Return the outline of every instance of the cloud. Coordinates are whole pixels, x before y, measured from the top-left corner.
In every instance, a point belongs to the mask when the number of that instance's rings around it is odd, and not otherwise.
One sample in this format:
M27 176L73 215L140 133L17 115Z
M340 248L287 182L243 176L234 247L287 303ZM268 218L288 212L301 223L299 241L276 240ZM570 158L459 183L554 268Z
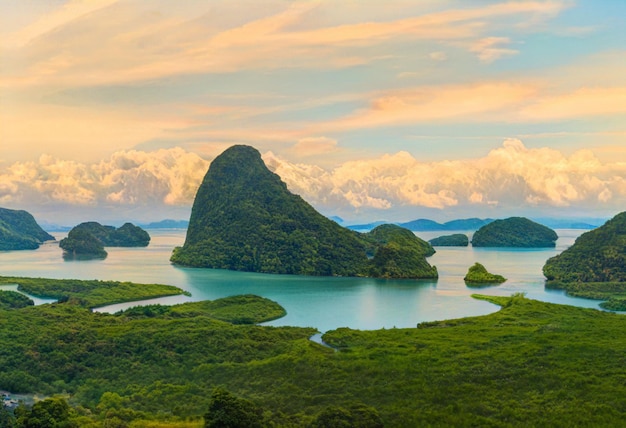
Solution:
M478 58L483 62L490 63L502 57L507 56L515 55L519 53L519 51L512 49L502 47L501 45L506 45L510 44L510 39L507 37L490 37L486 38L480 39L471 44L470 51L477 54Z
M261 13L258 8L239 8L235 11L225 2L212 2L210 12L207 4L199 3L182 9L194 9L185 13L166 3L128 3L109 0L95 0L91 2L73 1L10 36L14 47L9 53L12 65L0 77L0 87L51 85L69 87L149 81L167 77L198 73L221 73L245 70L260 70L301 67L330 69L350 67L375 61L380 55L371 55L369 48L414 41L433 42L462 42L486 62L514 52L498 45L510 42L505 38L488 37L485 33L504 17L518 24L532 22L539 17L551 17L566 8L566 3L559 1L522 1L424 13L415 5L401 4L397 7L409 17L380 19L335 21L320 19L325 15L338 16L351 6L333 2L269 2ZM375 13L377 5L365 5L357 14L364 16ZM440 60L442 54L436 53L435 59Z
M452 161L422 162L403 151L371 159L351 160L331 169L325 169L314 164L294 163L268 152L262 156L266 164L285 181L292 192L298 194L322 212L347 214L353 218L357 213L396 212L408 209L454 210L467 216L484 215L498 215L494 210L513 212L528 210L562 209L582 211L590 207L609 213L622 211L626 201L626 163L601 162L590 150L579 150L568 156L551 148L527 148L519 139L506 139L501 146L478 158ZM45 155L35 162L15 162L0 172L0 200L5 206L18 207L40 206L40 211L46 211L43 207L64 205L66 211L88 206L99 211L109 210L123 218L123 213L132 209L136 216L153 218L173 207L189 208L210 162L180 148L147 152L134 150L117 152L105 161L89 164L63 160Z
M521 111L521 116L527 119L543 121L576 117L582 117L615 114L622 114L626 113L626 86L622 87L599 87L581 88L571 92L553 96L547 96L528 106Z
M40 204L51 203L74 206L133 205L147 206L170 205L191 205L198 186L208 167L208 162L194 154L176 148L154 152L128 151L116 152L108 160L93 164L85 164L73 161L62 160L48 155L42 155L37 162L16 162L0 174L0 200L16 205L38 201Z
M349 206L356 210L366 208L391 210L408 206L444 209L453 207L464 208L469 212L494 207L513 209L533 208L601 206L608 210L620 211L626 201L626 163L601 163L590 150L579 150L568 157L556 150L547 148L529 149L518 139L506 139L501 146L489 152L485 157L467 160L428 162L420 162L405 151L375 159L346 162L339 167L329 171L300 164L293 164L273 156L269 166L286 181L290 189L310 201L331 211Z
M291 148L291 152L300 157L308 157L318 155L325 155L334 152L338 149L336 140L326 137L310 137L301 139Z

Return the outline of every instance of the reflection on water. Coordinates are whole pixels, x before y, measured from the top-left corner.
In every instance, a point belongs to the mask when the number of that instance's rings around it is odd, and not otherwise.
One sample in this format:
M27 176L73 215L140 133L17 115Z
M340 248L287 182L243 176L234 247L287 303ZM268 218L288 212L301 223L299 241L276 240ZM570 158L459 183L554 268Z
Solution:
M218 270L175 267L169 261L172 249L185 241L185 231L179 230L151 231L152 240L148 247L134 248L107 248L109 255L106 259L65 263L57 243L45 244L39 250L0 252L0 275L132 281L140 283L161 283L174 285L192 293L192 297L176 296L165 298L168 304L194 300L214 299L237 294L256 294L277 301L288 311L287 316L267 324L281 325L312 326L324 331L344 326L361 329L412 327L420 322L486 314L499 309L494 304L470 298L471 294L509 295L518 292L525 292L528 297L551 302L598 308L598 302L565 296L563 292L545 289L542 267L546 260L567 248L582 231L574 230L557 230L560 236L555 249L493 249L465 247L439 247L429 262L437 266L440 276L437 281L387 280L364 278L338 278L259 274ZM503 275L509 280L502 285L478 290L466 287L463 279L469 267L478 261L491 272ZM424 239L430 239L445 233L417 233ZM106 310L114 312L132 304L120 304ZM60 240L63 234L54 234Z

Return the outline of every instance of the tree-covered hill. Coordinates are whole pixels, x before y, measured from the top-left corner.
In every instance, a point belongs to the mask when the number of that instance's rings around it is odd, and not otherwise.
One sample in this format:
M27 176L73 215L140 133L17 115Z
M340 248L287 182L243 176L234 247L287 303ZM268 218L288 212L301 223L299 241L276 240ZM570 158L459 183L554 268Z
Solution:
M493 284L499 284L504 282L507 280L502 276L497 274L493 274L487 271L487 269L480 263L477 262L469 268L464 280L468 286L477 286Z
M51 240L56 240L53 236L44 231L37 223L31 214L22 210L13 210L4 208L0 208L0 250L14 250L37 249L41 243Z
M467 235L461 233L455 234L440 236L432 239L428 242L433 246L460 246L467 247L469 244L469 240Z
M63 393L72 406L64 414L75 426L104 427L201 427L205 422L256 415L255 427L357 426L358 421L369 420L372 427L457 426L516 427L539 426L563 427L622 426L626 416L626 385L623 374L626 351L626 318L612 313L534 301L519 295L508 297L481 297L503 307L500 311L486 316L421 323L416 328L358 331L345 328L327 332L322 339L334 349L309 341L313 328L267 327L250 324L281 313L277 304L253 295L165 307L136 308L113 315L92 312L71 302L5 310L0 308L0 390L48 394ZM251 317L242 324L235 324L245 315Z
M609 305L610 309L626 310L626 212L622 212L600 227L580 235L573 245L558 255L547 260L542 270L548 281L547 287L566 289L570 294L577 296L600 299L614 298Z
M237 145L226 150L212 162L195 197L184 246L175 249L171 257L173 263L188 266L283 274L351 276L375 275L405 277L420 277L414 263L429 264L423 260L406 262L397 260L394 273L381 267L393 252L407 261L408 252L396 253L391 242L401 238L397 234L387 243L381 243L369 237L347 229L323 216L299 196L290 192L285 183L265 166L259 152L250 146ZM376 269L372 269L368 253L376 259ZM417 256L418 252L413 251L418 245L414 239L410 253ZM432 269L428 265L427 277L432 277ZM382 253L376 258L377 248L384 248ZM420 259L424 259L426 251L419 254Z
M433 267L426 261L426 257L432 256L436 252L429 243L419 238L411 231L396 225L386 224L377 227L364 236L373 241L375 246L373 258L368 262L369 268L368 275L375 277L402 278L438 278L437 268Z
M497 220L492 222L482 227L474 233L472 240L472 246L477 247L510 247L531 248L554 247L558 236L553 230L523 217L512 217L507 219Z
M122 226L118 228L111 226L104 226L97 222L84 222L71 229L67 237L61 240L59 244L67 256L79 256L106 257L107 254L103 247L143 247L148 245L150 241L150 237L148 233L141 228L130 223L126 223Z

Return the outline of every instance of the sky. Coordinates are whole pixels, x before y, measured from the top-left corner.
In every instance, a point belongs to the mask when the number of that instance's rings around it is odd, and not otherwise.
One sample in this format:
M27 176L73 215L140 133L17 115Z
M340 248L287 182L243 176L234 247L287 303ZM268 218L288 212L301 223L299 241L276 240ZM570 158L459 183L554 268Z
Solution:
M91 220L114 224L188 218L195 193L212 159L234 143L257 147L269 168L324 215L341 217L347 224L381 220L402 222L424 217L440 221L472 217L610 217L626 209L626 1L616 0L409 0L257 1L122 0L2 0L0 6L0 207L29 210L40 223L70 226Z

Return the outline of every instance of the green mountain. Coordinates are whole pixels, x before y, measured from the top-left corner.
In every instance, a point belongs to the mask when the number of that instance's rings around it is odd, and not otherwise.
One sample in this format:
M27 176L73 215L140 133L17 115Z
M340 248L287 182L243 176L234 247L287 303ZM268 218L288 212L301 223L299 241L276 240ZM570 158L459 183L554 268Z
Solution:
M626 211L606 222L603 226L580 235L572 246L558 255L549 259L544 266L543 271L548 280L553 280L569 282L606 282L611 281L626 282Z
M401 239L401 232L379 231L384 237L377 240L376 235L361 234L347 229L320 214L298 195L292 194L278 176L267 169L258 151L250 146L237 145L228 149L213 161L196 195L184 245L175 249L171 257L173 263L188 266L283 274L352 276L395 276L385 268L384 255L376 253L380 247L390 251L391 243ZM393 271L402 278L417 273L414 264L406 265L399 261L399 268ZM413 241L414 248L396 254L405 258L408 252L417 254L416 247L422 248L423 244ZM424 272L425 277L432 277L432 268L426 263L429 269ZM419 258L423 259L428 252L421 250Z
M126 223L118 229L112 226L104 226L96 222L86 222L80 224L75 227L68 233L68 237L61 240L59 245L65 252L69 256L77 256L106 257L107 253L104 249L105 246L120 247L143 247L148 245L150 241L150 235L139 227L130 223Z
M467 247L469 244L469 240L467 235L459 233L459 234L446 235L431 239L429 242L432 246L458 246Z
M505 282L507 279L500 275L489 273L485 267L477 262L469 268L464 280L468 286L482 285L493 284L499 284Z
M514 247L533 248L554 247L558 236L552 229L522 217L513 217L506 219L493 221L477 230L473 236L471 244L475 247Z
M55 240L55 238L43 230L37 223L31 214L22 210L13 210L4 208L0 208L0 250L13 250L36 249L45 241L51 240Z

